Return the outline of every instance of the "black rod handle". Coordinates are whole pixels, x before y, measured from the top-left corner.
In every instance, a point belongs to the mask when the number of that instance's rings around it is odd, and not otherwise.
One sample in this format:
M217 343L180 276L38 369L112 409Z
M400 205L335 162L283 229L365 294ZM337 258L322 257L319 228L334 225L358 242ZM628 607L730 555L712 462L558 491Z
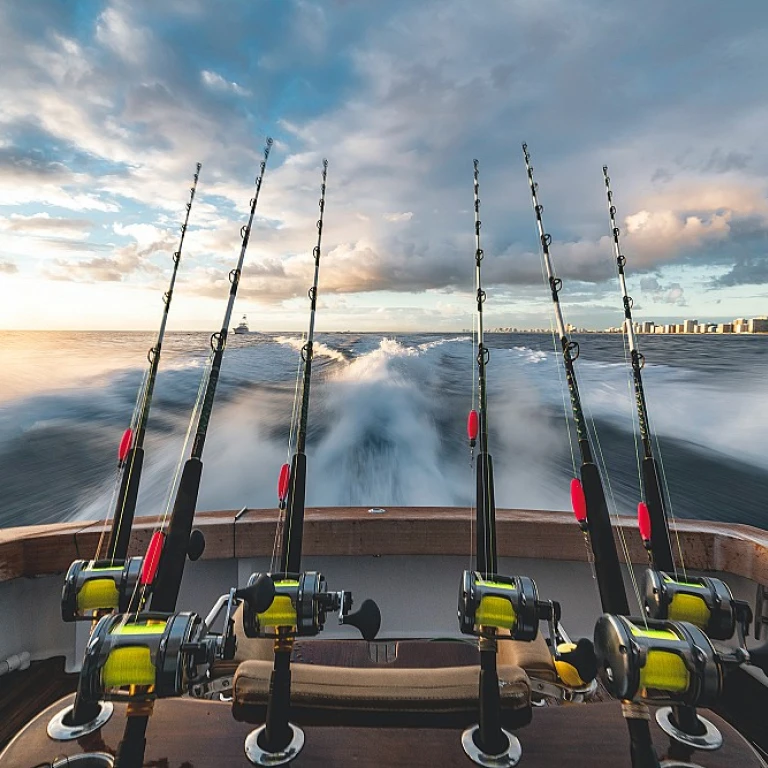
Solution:
M175 610L187 557L203 467L202 460L190 457L185 463L175 500L174 506L151 597L151 610L171 613Z
M113 520L107 557L111 560L122 560L126 558L133 525L144 458L144 447L136 446L129 451L125 460Z

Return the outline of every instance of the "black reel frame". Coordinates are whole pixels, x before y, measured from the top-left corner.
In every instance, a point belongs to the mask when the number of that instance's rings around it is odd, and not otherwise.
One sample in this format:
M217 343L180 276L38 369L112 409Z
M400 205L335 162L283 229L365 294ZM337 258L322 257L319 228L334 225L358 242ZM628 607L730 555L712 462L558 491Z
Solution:
M242 591L235 588L219 598L205 619L196 613L182 612L171 614L159 612L140 612L127 615L115 614L103 617L96 625L87 646L81 673L81 688L84 699L91 702L109 700L135 701L180 696L208 678L216 661L234 659L237 643L234 631L234 611L243 602L261 611L267 610L274 597L274 589L270 580L262 579ZM154 671L154 680L149 684L126 680L124 685L109 685L109 679L105 680L105 668L113 651L128 648L146 648ZM223 611L223 632L215 633L210 630Z
M710 577L687 576L683 582L665 572L647 568L645 576L644 608L648 617L659 620L688 621L699 627L709 638L721 641L731 640L736 632L739 648L746 650L746 640L753 617L751 608L747 603L734 599L730 589L724 581ZM689 606L693 600L701 601L707 614L706 622L692 620L690 611L675 604L681 602L681 597Z
M537 637L539 621L548 620L553 630L560 617L560 607L558 603L539 600L535 582L528 577L521 576L510 577L494 574L484 577L479 572L467 570L463 573L458 605L458 615L460 630L464 634L480 637L495 637L499 639L510 639L522 641L532 641ZM503 623L494 623L490 616L483 617L483 601L487 598L509 602L514 621L510 627ZM510 634L497 635L497 629L508 629Z
M132 557L125 560L100 560L96 561L76 560L69 567L62 590L61 607L62 620L66 622L83 621L92 621L105 612L125 613L133 609L132 604L143 566L143 557ZM80 601L87 598L88 583L110 580L114 585L117 600L99 600L108 604L80 607Z
M187 612L172 614L147 612L128 615L115 614L102 618L94 629L87 647L81 673L82 695L86 701L138 701L179 696L194 684L203 680L216 658L220 637L208 635L205 623L198 614ZM126 678L110 681L106 671L111 654L128 649L147 649L154 673L153 681L133 681ZM153 628L162 626L161 633Z
M702 630L689 622L648 620L605 614L598 620L595 630L595 644L600 678L611 695L619 699L693 706L711 706L719 697L722 691L725 660L716 650ZM684 690L672 690L670 686L652 686L648 682L660 682L664 673L656 677L643 675L646 665L659 662L651 655L656 653L672 654L681 660L687 674L688 682Z

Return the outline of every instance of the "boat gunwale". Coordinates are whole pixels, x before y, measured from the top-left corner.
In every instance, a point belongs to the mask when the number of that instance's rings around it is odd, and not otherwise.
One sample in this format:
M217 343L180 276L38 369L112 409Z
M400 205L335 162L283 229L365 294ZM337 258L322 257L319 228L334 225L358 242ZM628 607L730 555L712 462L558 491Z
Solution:
M311 556L467 555L471 531L470 511L457 507L392 507L377 515L362 507L318 507L306 509L304 552ZM105 525L103 521L77 521L0 529L0 582L22 577L32 577L65 572L73 560L92 558ZM768 532L746 525L693 520L677 520L677 528L687 569L728 573L768 585ZM569 512L497 509L499 556L582 562L587 561L584 539ZM202 559L211 560L271 556L277 516L275 509L247 509L238 511L201 512L195 516L195 526L204 532L207 545ZM128 554L143 554L158 521L158 517L136 518ZM633 517L620 519L632 562L640 566L648 562ZM625 562L622 546L618 547L621 562Z

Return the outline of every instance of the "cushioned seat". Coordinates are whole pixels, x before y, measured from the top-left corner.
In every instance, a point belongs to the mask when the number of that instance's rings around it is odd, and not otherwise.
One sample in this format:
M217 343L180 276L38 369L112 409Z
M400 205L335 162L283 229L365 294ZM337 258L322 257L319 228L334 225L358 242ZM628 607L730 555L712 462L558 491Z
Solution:
M371 723L395 725L453 726L470 724L477 721L479 672L478 665L429 668L345 667L293 662L292 666L291 699L294 716L298 722L306 724L332 723L354 725ZM498 663L503 724L510 727L520 727L530 721L531 684L526 671L542 679L555 680L556 674L546 642L540 634L535 642L500 641ZM240 662L233 680L233 714L237 719L257 723L264 721L273 661L273 644L271 640L248 638L243 634L241 612L235 613L235 627L238 640L236 660Z
M382 715L387 715L386 724L393 725L431 724L451 727L476 721L478 702L478 668L474 666L420 669L350 668L297 663L292 665L291 696L292 709L297 720L306 724L329 722L336 724L361 725L371 721L383 725ZM233 713L236 718L250 722L263 722L273 664L269 661L253 660L240 663L233 684ZM530 721L530 681L522 669L515 666L499 666L499 675L503 721L512 727L518 727Z

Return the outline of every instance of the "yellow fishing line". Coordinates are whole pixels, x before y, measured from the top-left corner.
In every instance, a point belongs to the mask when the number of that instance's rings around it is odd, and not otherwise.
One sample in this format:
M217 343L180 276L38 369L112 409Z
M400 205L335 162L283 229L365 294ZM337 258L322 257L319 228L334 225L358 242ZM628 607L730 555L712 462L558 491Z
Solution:
M119 600L119 592L113 579L109 578L100 578L98 579L90 579L83 584L77 595L77 607L79 612L99 609L114 608L118 606Z
M155 667L151 659L149 647L143 646L132 646L134 647L116 648L110 652L102 670L102 683L105 688L117 688L129 685L140 685L144 686L155 685Z
M660 690L675 693L682 693L688 689L690 682L689 673L681 657L674 653L668 651L654 650L649 650L645 666L640 669L640 688Z
M476 612L475 621L475 626L490 626L500 628L512 629L516 621L516 617L514 609L510 601L504 598L492 596L484 596L481 600Z
M269 609L263 613L258 614L259 621L262 626L279 627L289 627L296 626L297 622L296 612L289 596L281 595L277 595L274 599Z
M704 600L699 596L684 594L675 594L670 602L668 614L670 619L677 621L687 621L703 629L707 626L710 617L710 613Z

